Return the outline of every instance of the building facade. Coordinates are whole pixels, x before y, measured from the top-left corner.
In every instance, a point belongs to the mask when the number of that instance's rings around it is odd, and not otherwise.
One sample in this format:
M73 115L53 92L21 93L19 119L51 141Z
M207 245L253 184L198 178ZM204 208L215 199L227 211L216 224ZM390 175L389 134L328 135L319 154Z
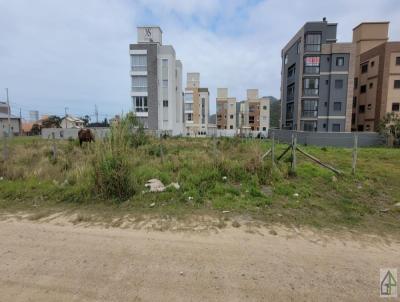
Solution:
M353 29L353 42L356 46L356 53L354 93L353 103L352 126L352 131L378 131L380 121L387 113L391 112L400 113L400 42L388 42L388 36L389 22L370 22L368 23L362 23Z
M240 115L239 128L241 132L246 132L247 130L268 132L270 121L270 99L265 97L259 98L258 89L247 89L247 97L246 101L240 102Z
M325 19L320 22L307 22L282 50L281 95L282 104L281 117L281 128L294 130L309 131L342 132L351 130L351 122L353 91L355 48L353 43L336 43L337 23L328 23Z
M130 73L131 83L131 95L133 111L145 128L153 130L171 131L173 135L178 135L183 133L183 104L182 81L182 63L176 59L176 54L172 45L162 45L162 31L160 27L149 26L149 27L137 27L138 40L136 44L131 44L130 49L131 69Z
M21 121L20 117L15 116L11 114L11 109L6 102L1 102L0 100L0 138L3 137L8 136L9 130L10 132L10 136L14 135L19 135L21 130Z
M217 91L216 105L217 125L217 129L226 130L236 130L236 98L232 97L228 97L228 88L218 88Z
M187 73L187 82L184 94L184 115L185 131L186 135L191 136L206 135L208 127L209 120L209 92L208 88L200 88L200 73Z

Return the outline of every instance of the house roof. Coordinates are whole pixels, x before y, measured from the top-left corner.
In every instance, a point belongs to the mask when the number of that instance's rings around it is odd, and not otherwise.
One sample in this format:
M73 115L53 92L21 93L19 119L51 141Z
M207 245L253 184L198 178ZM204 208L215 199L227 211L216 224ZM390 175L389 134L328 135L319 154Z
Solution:
M5 113L0 112L0 119L8 119L8 115L9 114ZM12 115L10 115L10 119L20 119L19 117Z
M84 121L78 118L71 116L67 116L62 119L62 120L66 119L70 122L73 122L84 123Z

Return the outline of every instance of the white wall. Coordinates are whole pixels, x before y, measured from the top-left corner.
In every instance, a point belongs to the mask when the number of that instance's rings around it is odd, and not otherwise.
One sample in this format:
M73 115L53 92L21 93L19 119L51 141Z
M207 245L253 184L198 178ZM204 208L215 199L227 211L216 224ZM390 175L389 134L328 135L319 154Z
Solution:
M10 122L11 127L11 131L12 135L19 135L20 131L20 124L19 119L11 119ZM4 132L7 133L8 133L8 119L0 119L0 137L2 137L4 136Z

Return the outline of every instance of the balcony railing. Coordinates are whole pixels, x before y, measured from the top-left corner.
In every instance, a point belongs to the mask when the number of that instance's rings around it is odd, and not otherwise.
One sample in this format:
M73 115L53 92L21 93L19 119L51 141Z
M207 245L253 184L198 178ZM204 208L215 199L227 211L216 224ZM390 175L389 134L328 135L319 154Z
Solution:
M316 110L303 110L302 113L302 117L309 118L313 118L318 116L318 111Z
M135 107L134 110L136 112L148 112L148 107Z
M147 65L133 65L135 66L131 66L131 70L134 71L139 71L139 72L143 71L147 71Z
M318 96L319 94L319 89L309 88L304 88L303 93L304 96Z
M315 52L319 52L321 49L321 45L319 44L305 44L305 51L308 52L306 51Z
M135 86L137 87L132 87L132 92L147 92L148 87L144 87L140 86L141 87Z
M305 66L304 69L304 74L319 74L320 72L320 67L318 66Z

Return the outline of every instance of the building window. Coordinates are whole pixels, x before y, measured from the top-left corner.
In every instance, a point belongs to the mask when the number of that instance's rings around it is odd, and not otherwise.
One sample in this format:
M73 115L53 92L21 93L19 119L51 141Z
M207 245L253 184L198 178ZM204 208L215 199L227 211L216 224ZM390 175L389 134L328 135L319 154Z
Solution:
M359 113L365 113L365 105L360 105L359 108Z
M353 98L353 108L356 108L357 104L357 98L355 95Z
M373 85L372 81L369 85L370 90L372 87L373 89Z
M131 58L131 65L132 71L147 71L147 55L132 55Z
M356 78L358 77L354 78L354 89L357 89L358 87L358 78Z
M307 74L319 74L320 70L320 57L318 56L310 56L304 58L304 73Z
M313 132L317 131L317 122L315 121L303 121L303 131L306 131Z
M396 89L400 89L400 80L394 80L394 88Z
M334 106L333 107L334 111L341 111L342 105L342 103L340 102L334 102Z
M132 76L132 91L135 92L146 92L147 90L147 76Z
M318 101L316 100L302 100L302 117L317 117L318 113Z
M186 121L192 121L193 119L193 114L191 113L186 113L185 116Z
M371 110L372 108L372 104L368 104L367 106L367 110Z
M233 129L233 125L230 125L230 129Z
M367 88L366 85L361 85L360 88L360 93L366 93Z
M287 101L290 101L294 99L295 87L295 86L296 85L292 84L288 86L287 89Z
M147 96L136 96L132 98L133 100L134 112L148 112Z
M368 63L365 63L361 65L361 72L363 73L367 73L368 71Z
M286 65L288 62L288 56L289 55L285 54L284 59L284 64Z
M288 68L288 78L290 78L294 76L295 76L296 68L295 64L294 64Z
M305 78L303 81L303 92L304 96L318 96L319 94L319 79L317 78Z
M192 111L193 109L193 103L186 103L184 104L185 110L186 111Z
M371 67L374 67L375 62L373 61L371 61Z
M293 119L294 103L288 103L286 106L286 119L290 120Z
M234 117L234 115L230 115L230 119L233 119Z
M297 49L297 54L300 54L301 50L301 43L299 40L297 43L297 47L296 51Z
M263 110L267 110L267 106L264 105L263 108Z
M357 130L358 131L362 131L360 132L364 131L364 126L362 125L358 125Z
M325 80L326 85L329 85L329 80Z
M343 87L343 80L337 80L339 79L335 80L335 88L338 89L342 89Z
M326 127L326 123L324 123L323 126L324 130Z
M396 57L396 65L400 65L400 56L398 57Z
M163 107L168 107L168 100L163 100Z
M392 111L398 112L399 110L400 112L400 103L392 103Z
M249 116L249 122L250 124L254 124L255 121L255 117L253 116Z
M356 114L354 113L352 113L352 123L354 126L356 119Z
M305 51L320 51L321 49L321 33L307 33L305 37Z
M344 66L344 57L337 57L336 60L336 66Z
M263 126L262 131L266 131L266 127L264 127Z
M340 132L340 124L332 124L332 132Z

